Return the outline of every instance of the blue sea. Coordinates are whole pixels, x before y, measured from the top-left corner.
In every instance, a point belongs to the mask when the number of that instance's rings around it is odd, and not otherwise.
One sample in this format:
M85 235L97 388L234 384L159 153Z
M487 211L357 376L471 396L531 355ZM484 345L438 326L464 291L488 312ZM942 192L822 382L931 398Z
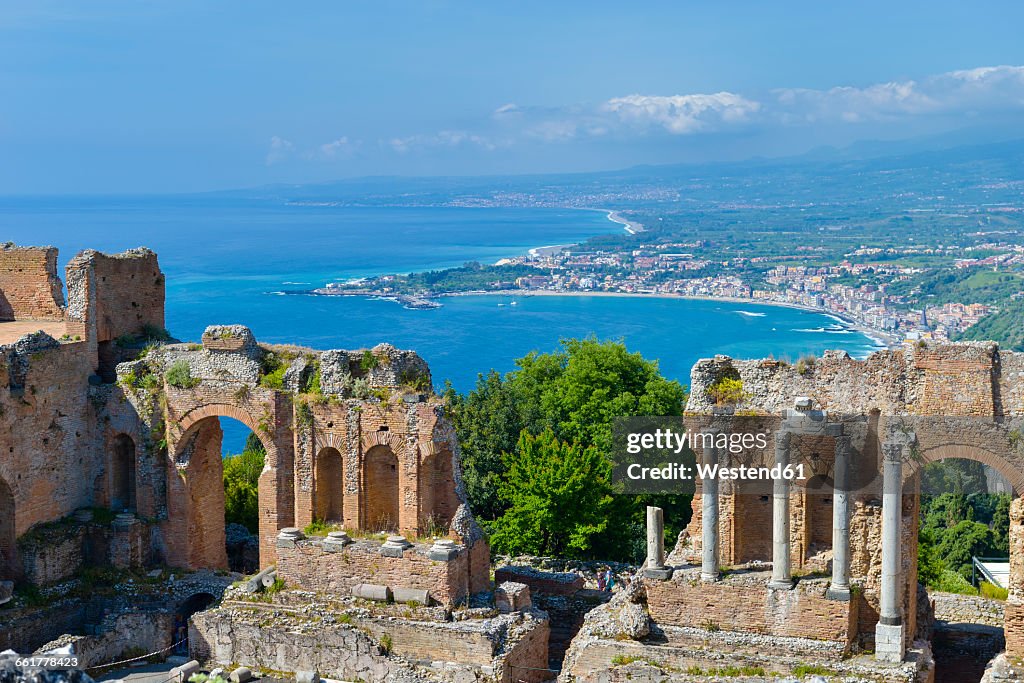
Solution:
M564 209L349 207L292 205L277 199L227 198L218 194L180 197L0 198L0 240L32 245L51 244L60 248L61 268L77 252L88 247L111 252L144 245L156 251L167 277L167 327L180 340L197 340L208 323L239 323L250 326L261 341L298 343L318 348L359 348L385 342L416 350L430 363L437 386L449 379L462 392L471 388L480 372L513 370L515 359L533 351L554 351L562 338L588 335L625 341L628 347L658 361L664 374L685 383L695 360L721 353L745 359L768 356L791 359L837 347L860 357L874 349L873 341L858 332L837 328L837 320L826 315L773 306L676 299L579 296L447 296L438 310L408 310L393 302L352 297L321 297L280 294L360 276L448 267L471 261L488 263L541 246L574 243L595 235L623 231L602 212ZM227 448L232 449L245 435L225 424Z

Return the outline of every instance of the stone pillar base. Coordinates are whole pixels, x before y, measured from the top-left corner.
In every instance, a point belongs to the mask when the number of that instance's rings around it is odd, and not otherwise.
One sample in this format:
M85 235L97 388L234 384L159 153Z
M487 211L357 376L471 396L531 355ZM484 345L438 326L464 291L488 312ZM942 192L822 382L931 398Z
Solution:
M875 642L875 658L881 661L896 663L902 662L905 654L904 641L904 625L890 625L880 623L876 625Z
M849 602L851 598L851 592L849 587L837 587L831 586L827 589L826 596L827 599L836 601Z
M701 572L701 581L707 583L716 582L720 580L720 573L707 573Z
M769 581L768 586L770 589L777 590L791 590L795 587L795 582L791 579L789 580L773 580Z
M673 568L669 567L662 568L644 568L641 573L644 577L663 581L671 579L673 575Z

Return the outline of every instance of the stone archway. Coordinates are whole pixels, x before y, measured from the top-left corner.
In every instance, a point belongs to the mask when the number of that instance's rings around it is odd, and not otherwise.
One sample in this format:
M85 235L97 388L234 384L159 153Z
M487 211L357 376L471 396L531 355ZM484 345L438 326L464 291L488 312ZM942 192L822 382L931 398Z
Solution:
M0 579L12 577L16 572L16 544L15 505L13 493L4 479L0 477Z
M420 518L420 526L423 532L440 533L442 529L446 531L460 504L455 492L454 468L452 452L446 448L436 448L432 442L425 449L426 453L420 464L418 488L421 503Z
M364 456L364 513L363 528L375 531L393 531L399 529L400 519L400 508L398 458L389 445L379 444L369 449Z
M126 434L122 433L114 437L111 449L110 468L110 494L111 508L117 510L134 510L137 504L136 495L136 447L133 439Z
M339 523L344 522L344 469L342 453L333 447L324 447L316 456L315 472L314 476L315 518L325 521Z
M175 472L168 486L168 508L171 512L171 523L178 528L171 534L178 542L172 550L184 557L189 568L227 569L228 565L225 532L225 495L223 479L223 463L221 418L236 419L255 433L265 449L268 466L277 452L275 443L260 431L260 425L246 412L231 406L206 405L183 418L179 426L181 430L170 451L171 465ZM276 470L265 465L258 484L260 567L274 563L273 541L280 527L290 525L290 521L282 523L278 515Z

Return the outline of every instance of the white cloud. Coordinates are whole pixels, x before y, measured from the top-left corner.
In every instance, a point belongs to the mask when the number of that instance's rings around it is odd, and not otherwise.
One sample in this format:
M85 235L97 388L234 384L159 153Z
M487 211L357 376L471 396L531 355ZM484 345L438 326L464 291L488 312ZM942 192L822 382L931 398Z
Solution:
M949 72L922 79L890 82L861 87L836 87L828 90L786 89L774 91L775 101L765 109L785 123L814 123L833 120L855 123L903 119L934 115L1006 110L1024 108L1024 66L996 66Z
M762 108L760 103L731 92L720 92L713 94L702 94L659 96L641 95L637 94L610 99L601 106L602 111L611 113L624 122L643 126L656 125L673 134L689 134L717 128L721 125L743 123Z
M431 135L416 135L392 138L387 143L395 152L404 153L420 148L427 148L473 146L489 151L496 149L499 144L484 136L464 131L445 130Z
M354 152L359 142L350 140L347 136L343 136L330 142L320 145L312 156L328 160L340 158L350 157Z
M266 156L265 162L268 167L285 160L294 153L295 147L291 142L278 136L273 136L270 142L270 146Z

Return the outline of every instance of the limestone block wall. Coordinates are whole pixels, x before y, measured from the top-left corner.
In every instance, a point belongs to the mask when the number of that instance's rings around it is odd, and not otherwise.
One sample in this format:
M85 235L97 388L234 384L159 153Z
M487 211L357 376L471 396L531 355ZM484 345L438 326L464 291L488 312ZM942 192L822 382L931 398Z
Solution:
M547 622L542 613L512 614L486 620L448 623L406 621L399 619L357 619L350 625L312 624L305 626L278 624L258 610L248 615L244 610L221 609L195 614L190 625L190 655L202 662L223 665L237 664L289 673L301 670L316 670L321 676L344 680L380 681L390 683L413 681L475 681L498 683L538 683L551 677L547 672ZM378 643L386 634L391 645L390 655L383 654ZM309 647L312 639L316 640L316 647Z
M453 605L463 601L470 593L470 560L468 548L461 548L456 556L447 561L431 560L429 556L429 544L417 544L405 551L402 557L381 556L381 542L371 540L360 540L334 552L326 552L319 540L307 540L277 548L277 574L287 585L313 591L348 596L355 585L363 583L424 590L428 591L433 599L442 604Z
M0 321L29 319L38 320L63 320L63 286L57 274L57 249L53 247L18 247L10 244L0 245Z
M1005 605L1003 601L977 596L931 592L929 597L934 607L934 618L939 621L943 621L955 624L979 624L1002 628L1005 615Z
M810 396L820 408L846 414L869 414L876 411L883 415L1022 415L1024 410L1019 380L1024 366L1023 354L1002 350L993 342L942 344L879 351L863 360L854 360L844 352L827 352L811 363L793 365L775 360L738 361L724 356L700 360L692 370L688 411L709 412L714 407L707 388L723 376L735 376L742 380L745 392L750 395L743 407L775 414L791 407L797 396Z

